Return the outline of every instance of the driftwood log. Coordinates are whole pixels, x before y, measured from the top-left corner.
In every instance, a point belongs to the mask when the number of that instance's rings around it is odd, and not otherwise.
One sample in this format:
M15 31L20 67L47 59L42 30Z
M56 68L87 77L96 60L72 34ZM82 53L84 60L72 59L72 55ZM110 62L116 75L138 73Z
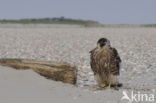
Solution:
M13 59L7 58L3 58L1 59L0 60L0 65L5 66L12 67L19 70L24 70L31 69L41 75L49 79L51 79L57 81L61 81L65 83L76 84L77 76L77 67L71 65L65 62L55 62L45 61L41 61L30 59Z

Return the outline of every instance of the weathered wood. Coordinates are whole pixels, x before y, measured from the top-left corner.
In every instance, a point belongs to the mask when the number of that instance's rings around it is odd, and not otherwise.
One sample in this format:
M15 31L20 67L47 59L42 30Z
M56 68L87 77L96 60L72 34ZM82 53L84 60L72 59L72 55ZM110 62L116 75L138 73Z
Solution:
M34 71L47 78L50 79L57 81L61 81L65 83L76 84L77 76L77 67L75 66L70 65L69 63L63 62L58 62L42 61L30 59L20 59L12 58L14 59L7 58L3 58L1 59L0 60L0 65L11 67L15 68L16 69L22 70L31 69Z

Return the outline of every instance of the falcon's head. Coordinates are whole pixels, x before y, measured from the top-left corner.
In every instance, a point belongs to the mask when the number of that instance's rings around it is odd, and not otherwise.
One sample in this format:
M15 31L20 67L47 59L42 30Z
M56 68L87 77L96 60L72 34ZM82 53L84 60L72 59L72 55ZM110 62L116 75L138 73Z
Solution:
M100 38L97 43L97 47L100 48L104 47L105 46L110 46L110 41L106 38Z

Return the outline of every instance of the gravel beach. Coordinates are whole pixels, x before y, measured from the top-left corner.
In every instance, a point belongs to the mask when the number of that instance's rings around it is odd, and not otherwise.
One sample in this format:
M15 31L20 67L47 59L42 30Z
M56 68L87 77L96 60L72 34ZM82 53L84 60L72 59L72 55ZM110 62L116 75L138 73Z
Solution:
M31 102L35 103L52 102L59 103L63 102L70 103L74 102L77 103L81 102L86 103L124 103L126 102L121 100L123 90L125 90L129 92L133 91L143 93L148 93L156 95L156 28L144 27L125 27L121 28L115 27L104 27L102 28L98 27L90 28L78 26L61 26L55 25L51 26L41 25L10 25L12 26L0 24L0 58L25 58L41 60L56 61L65 61L74 65L78 67L78 78L76 87L68 84L64 84L60 82L56 82L51 80L48 80L30 70L23 71L19 71L6 67L0 66L0 92L0 101L4 101L1 103L31 103ZM117 49L122 60L122 67L120 73L119 79L122 84L123 82L123 87L118 90L108 89L102 90L98 90L92 87L97 85L94 79L93 73L90 67L90 56L89 51L93 49L96 45L97 40L102 37L105 37L109 39L111 43L111 45Z

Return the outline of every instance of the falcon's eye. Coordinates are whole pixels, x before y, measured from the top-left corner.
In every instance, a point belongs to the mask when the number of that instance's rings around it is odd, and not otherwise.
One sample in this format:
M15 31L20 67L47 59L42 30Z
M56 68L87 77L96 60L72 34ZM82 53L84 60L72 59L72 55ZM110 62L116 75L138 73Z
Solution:
M100 43L100 47L102 47L106 45L106 42L105 41L101 41Z

